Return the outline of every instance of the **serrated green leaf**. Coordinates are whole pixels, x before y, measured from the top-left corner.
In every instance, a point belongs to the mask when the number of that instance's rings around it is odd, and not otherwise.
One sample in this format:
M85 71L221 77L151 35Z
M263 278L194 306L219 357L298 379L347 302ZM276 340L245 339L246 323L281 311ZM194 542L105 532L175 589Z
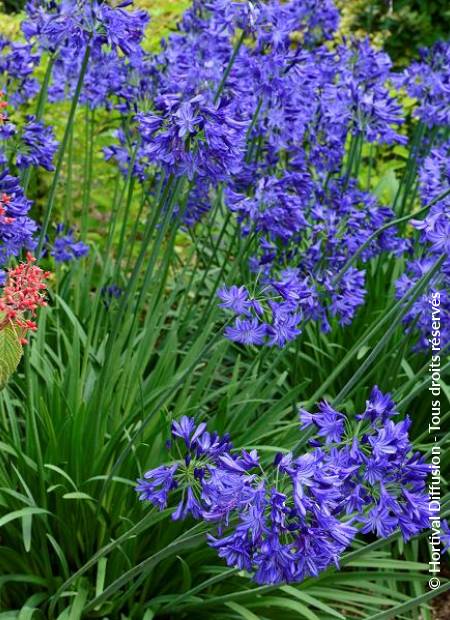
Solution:
M0 390L3 389L11 376L16 370L22 356L23 350L18 336L16 330L13 325L9 324L0 330Z

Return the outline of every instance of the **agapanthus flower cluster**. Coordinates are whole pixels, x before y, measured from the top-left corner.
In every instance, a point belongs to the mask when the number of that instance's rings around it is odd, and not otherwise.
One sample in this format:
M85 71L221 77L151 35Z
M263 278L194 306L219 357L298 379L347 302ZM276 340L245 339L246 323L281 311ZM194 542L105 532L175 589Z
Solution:
M87 105L92 109L101 108L109 109L114 108L124 112L134 111L137 101L145 97L153 96L152 67L148 54L139 48L135 49L132 54L126 55L116 49L103 45L96 45L92 44L90 48L90 57L83 83L80 99L81 103ZM49 99L53 102L63 101L71 98L74 94L81 70L83 58L78 51L68 44L64 51L58 54L55 60L52 72L53 78L49 88Z
M339 559L358 533L372 533L383 539L399 529L406 540L428 526L426 481L429 468L421 454L414 451L408 435L409 418L395 423L396 409L391 397L374 387L356 426L328 403L321 403L316 414L300 410L301 429L312 430L309 446L302 453L290 452L277 454L272 462L262 459L255 450L234 450L228 435L222 437L207 431L205 423L196 424L192 418L184 417L172 424L171 452L177 455L174 461L147 472L135 487L141 500L148 501L159 509L166 508L172 496L181 498L172 515L172 519L199 518L216 530L208 536L208 542L229 565L250 572L259 584L295 582L317 575L331 565L339 566Z
M405 137L398 131L404 120L401 107L392 94L392 63L387 55L372 48L368 41L346 43L330 51L323 43L335 30L339 16L332 3L313 0L308 2L224 3L217 0L206 3L196 2L184 15L177 32L171 35L154 62L154 105L136 114L136 126L117 132L120 144L106 148L106 157L116 159L125 174L133 160L135 173L142 181L156 164L169 174L187 175L191 181L184 224L195 224L211 204L207 194L209 185L225 184L226 205L236 214L243 236L256 235L258 248L250 263L256 279L249 288L258 290L259 305L253 303L226 332L231 339L244 343L281 345L298 336L302 321L314 319L327 331L335 317L342 326L350 323L365 297L365 272L359 264L337 277L347 260L378 227L387 223L394 213L378 204L374 196L359 190L350 170L345 171L348 143L359 149L363 142L379 144L405 143ZM361 257L362 263L384 251L402 252L406 247L391 229L376 239ZM200 209L189 208L200 197Z
M163 171L167 180L172 175L189 177L188 191L180 198L182 226L194 226L214 203L211 190L223 185L226 206L235 214L244 241L254 237L250 266L253 280L232 282L221 290L222 304L236 315L234 324L227 328L227 336L238 343L283 346L298 336L305 321L316 320L326 332L334 323L349 325L366 297L365 263L384 251L402 253L410 245L397 237L393 227L375 239L353 266L345 268L347 262L375 230L395 216L390 210L380 205L372 194L359 188L357 165L364 145L404 144L406 139L401 129L405 115L392 87L399 84L421 100L417 113L430 127L446 121L448 45L440 44L400 77L393 72L389 55L374 48L368 40L325 44L336 32L340 15L332 0L247 1L195 0L157 55L145 54L141 45L148 18L144 11L130 10L128 0L114 7L99 1L62 0L57 2L27 2L27 18L22 28L29 44L52 53L54 63L49 95L52 102L73 96L87 47L91 53L79 101L92 107L114 107L123 113L120 128L114 128L115 143L105 149L105 157L116 161L124 175L131 171L143 184ZM435 248L448 244L448 222L440 217L422 233ZM39 153L48 165L42 127ZM246 297L242 312L237 312L233 307ZM180 213L179 204L171 212Z
M37 229L36 223L28 216L31 205L31 201L27 199L20 184L19 179L9 174L7 170L0 171L0 265L3 265L9 257L18 255L22 248L33 249L35 244L33 237Z
M22 30L27 40L38 43L39 47L45 51L54 52L69 42L80 51L86 44L92 27L93 3L86 3L75 0L63 0L56 2L49 0L29 0L25 7L27 17L21 24Z
M396 283L397 296L402 297L429 271L440 257L444 257L444 261L439 271L435 274L426 290L412 306L404 318L404 323L412 327L419 337L415 348L429 350L429 339L432 335L431 306L434 300L435 309L434 314L439 321L442 345L447 345L450 340L450 194L441 199L437 201L428 211L424 219L412 221L413 225L419 232L419 242L420 255L411 257L406 266L405 272ZM421 202L425 205L436 199L450 189L450 144L446 143L434 149L424 161L419 172Z
M449 287L450 271L448 262L432 279L425 292L416 300L403 319L404 324L418 336L414 345L415 350L429 351L433 332L433 323L439 326L439 331L441 335L440 342L443 348L450 343L450 297ZM426 257L412 259L407 263L405 271L396 283L397 298L405 297L415 284L431 270L437 259L431 255Z
M58 142L55 138L53 128L38 120L33 116L28 116L20 134L17 146L16 163L17 167L22 170L31 167L41 167L49 171L54 169L53 161L58 147Z
M411 64L404 72L398 82L401 86L405 87L408 94L418 100L418 104L414 112L415 116L430 128L439 126L445 127L450 124L450 42L439 41L430 49L422 49L420 60Z
M34 248L35 243L33 238L37 228L35 222L28 216L32 203L26 197L19 179L10 173L8 166L10 158L20 167L24 168L31 164L49 166L56 145L52 137L52 132L39 123L29 122L24 129L24 142L18 141L18 132L15 124L11 122L8 113L9 102L5 98L5 94L0 91L0 267L12 256L17 256L23 248L30 250Z
M339 23L339 13L334 3L329 0L292 0L288 2L280 2L278 1L258 4L254 14L253 29L257 34L258 44L262 48L269 46L277 50L282 49L287 50L292 44L293 40L301 41L302 45L311 46L331 38L336 31Z
M39 2L32 0L26 4L27 19L22 23L22 29L28 41L55 55L49 92L51 102L70 98L74 93L81 69L85 50L89 48L90 57L80 100L93 108L101 106L112 107L110 99L119 100L125 108L139 97L146 82L146 56L140 47L149 18L148 14L141 10L130 11L126 9L133 2L125 1L114 7L105 2L83 2L79 0L62 0L58 2Z
M27 344L25 336L29 330L34 331L38 328L34 318L39 308L46 305L45 294L47 288L45 280L50 276L49 272L45 272L35 264L35 258L28 253L26 263L21 263L17 266L8 270L4 286L0 293L0 330L9 325L13 325L18 334L21 344Z
M32 167L41 167L49 171L54 169L53 160L58 147L58 142L55 138L53 127L45 125L42 121L37 121L35 116L29 115L20 130L12 120L8 113L10 102L6 101L5 93L0 90L0 165L11 164L22 170Z
M36 95L39 89L39 84L37 80L33 75L35 69L39 63L40 59L40 55L33 50L33 45L26 43L8 41L5 37L0 37L0 88L7 96L11 104L15 106L25 103Z
M119 5L113 7L106 3L95 0L91 2L85 2L81 0L61 0L57 2L50 0L29 0L26 5L27 18L22 24L22 29L28 40L35 40L41 48L51 52L59 51L66 46L70 46L79 51L85 47L91 39L94 46L107 45L114 49L118 49L124 54L129 54L139 48L149 18L145 11L128 12L123 9L132 4L132 0L125 0Z
M15 125L10 121L8 113L8 101L6 100L4 92L0 90L0 165L3 166L7 163L8 160L3 143L9 140L15 135L16 131Z
M223 101L218 105L211 104L203 96L199 95L187 101L180 101L179 97L175 95L170 97L161 96L156 103L162 114L148 114L142 113L138 115L138 129L142 144L141 155L147 158L149 163L158 164L170 173L192 177L196 174L201 177L208 177L216 181L226 180L231 174L236 173L244 152L246 123L234 118L230 109Z
M339 47L334 53L319 44L332 34L337 25L338 13L332 2L315 0L279 3L275 1L253 5L247 2L225 3L216 0L208 3L196 2L184 15L177 32L169 37L162 52L153 62L153 91L156 108L151 114L144 112L144 122L140 132L144 142L150 142L150 162L156 154L172 172L202 170L208 158L221 158L227 153L227 174L234 174L249 163L249 156L257 154L262 164L272 165L282 158L294 160L305 154L305 140L309 145L312 166L336 170L342 162L348 134L362 136L370 142L405 142L396 129L403 121L400 107L390 93L389 86L391 63L387 55L376 51L366 42ZM241 137L260 145L247 154L243 153ZM215 108L221 111L221 119L210 113ZM252 130L246 137L245 125ZM234 152L230 147L238 139ZM213 138L217 148L211 149ZM207 174L214 174L214 166Z
M450 141L431 151L430 155L425 159L419 172L421 202L425 205L437 199L448 190L450 190ZM421 231L420 241L430 245L430 252L436 255L443 254L450 258L450 194L437 202L431 207L424 220L413 222L415 228Z
M219 292L223 307L235 313L237 317L233 326L227 328L226 335L231 339L244 344L265 344L282 346L299 335L301 322L311 320L319 321L323 330L329 331L331 319L336 318L342 326L349 324L365 298L365 270L354 266L345 268L347 262L374 232L393 217L391 210L379 205L375 197L358 189L354 181L345 179L330 181L326 190L306 172L286 172L280 177L266 177L259 182L254 196L247 196L233 192L228 195L229 206L238 216L245 234L257 234L259 247L251 262L252 270L258 274L257 294L252 300L245 287L222 288ZM403 253L408 244L400 239L391 227L371 242L361 254L361 261L365 262L384 251Z
M110 308L114 301L120 298L124 294L124 289L118 286L117 284L112 283L103 287L100 292L102 299L105 308Z
M56 262L69 262L80 259L88 254L89 250L89 246L80 240L76 238L74 229L61 224L56 227L56 235L51 246L50 254L54 258Z

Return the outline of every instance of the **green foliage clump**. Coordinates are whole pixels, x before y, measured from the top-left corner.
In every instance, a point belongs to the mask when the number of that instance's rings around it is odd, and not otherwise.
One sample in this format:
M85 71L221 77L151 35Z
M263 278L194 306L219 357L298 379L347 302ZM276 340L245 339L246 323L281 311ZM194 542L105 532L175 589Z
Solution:
M17 40L20 36L20 25L22 17L19 13L10 13L6 12L5 6L0 3L0 36L4 36L10 39Z
M190 0L137 0L135 3L136 7L142 8L147 10L151 16L151 20L146 33L146 40L144 43L144 47L149 50L154 51L158 49L161 39L166 37L170 32L175 29L176 23L183 12L190 4Z
M341 30L342 34L354 34L358 36L368 35L373 41L382 45L397 65L405 64L416 56L420 47L429 47L437 40L449 38L450 32L450 5L442 0L369 0L355 0L351 2L340 1L343 16Z

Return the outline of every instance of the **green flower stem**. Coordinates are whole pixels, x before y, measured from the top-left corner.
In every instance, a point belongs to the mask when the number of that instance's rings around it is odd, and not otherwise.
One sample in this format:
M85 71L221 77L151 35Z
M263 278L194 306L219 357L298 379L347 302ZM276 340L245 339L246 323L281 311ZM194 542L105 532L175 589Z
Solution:
M56 60L54 56L50 55L47 65L43 81L40 90L38 98L36 112L35 116L37 121L42 120L44 113L48 95L48 90L54 65ZM22 185L25 195L27 192L31 176L32 168L28 167L24 173L22 180Z
M365 345L382 329L389 325L389 327L370 354L338 395L333 401L333 405L337 404L342 401L345 396L353 385L388 342L395 328L397 327L405 313L425 287L442 264L444 258L440 257L436 262L434 266L383 316L373 325L369 327L360 339L356 342L322 384L314 393L304 406L307 409L313 405L322 398L329 386L340 376L342 372L355 357L360 349Z
M86 241L89 223L89 207L92 187L94 146L95 138L95 110L90 110L88 106L85 107L85 147L84 170L83 198L82 203L81 230L81 237L82 241Z
M224 89L225 85L236 59L245 37L245 29L239 37L235 45L229 62L226 68L214 98L214 103L217 104Z
M42 225L38 244L36 252L39 257L42 252L43 247L54 205L56 197L56 193L62 169L65 154L75 117L76 112L90 57L90 43L88 43L84 55L82 62L81 69L76 87L72 100L68 118L64 134L57 157L55 169L51 186L49 192L49 196Z
M364 374L371 364L377 357L389 340L405 315L406 315L413 304L431 280L433 276L443 264L445 257L441 257L436 262L432 268L418 282L416 287L414 287L402 298L405 303L401 307L401 312L392 321L380 340L342 389L333 401L333 405L341 403L348 394L352 388Z

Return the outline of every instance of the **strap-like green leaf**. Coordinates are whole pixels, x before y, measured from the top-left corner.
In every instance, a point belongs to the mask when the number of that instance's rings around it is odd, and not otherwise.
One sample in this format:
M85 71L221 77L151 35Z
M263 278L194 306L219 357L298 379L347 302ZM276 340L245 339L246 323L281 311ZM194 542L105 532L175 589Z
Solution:
M408 602L394 607L389 610L381 612L371 616L367 620L393 620L399 617L398 614L417 608L424 603L442 594L450 589L450 582L446 582L437 589L428 591L426 593L416 597Z
M23 351L19 339L18 335L13 325L9 324L2 329L0 329L0 389L4 388L11 375L15 372L22 356Z

